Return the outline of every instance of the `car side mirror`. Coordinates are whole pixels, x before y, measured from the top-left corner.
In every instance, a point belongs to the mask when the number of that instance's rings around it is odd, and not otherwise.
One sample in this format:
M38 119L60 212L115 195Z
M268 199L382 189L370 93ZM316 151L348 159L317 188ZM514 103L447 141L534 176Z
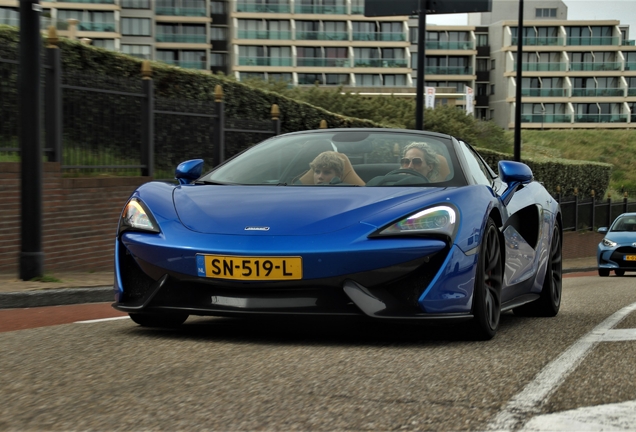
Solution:
M200 177L203 169L204 161L203 159L194 159L183 162L179 164L175 171L175 177L179 182L179 184L187 184L191 183Z
M499 161L498 166L499 174L502 181L508 185L507 189L504 192L501 197L504 205L507 205L518 188L523 184L527 184L533 180L532 170L525 164L513 161Z
M608 227L602 227L598 228L597 232L599 233L603 233L604 234L608 232Z

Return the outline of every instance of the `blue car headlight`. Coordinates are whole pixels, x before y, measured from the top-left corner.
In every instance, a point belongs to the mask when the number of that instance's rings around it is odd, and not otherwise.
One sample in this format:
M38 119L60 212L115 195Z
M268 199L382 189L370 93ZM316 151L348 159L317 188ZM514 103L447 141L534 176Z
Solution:
M618 244L617 243L610 240L606 238L605 237L602 241L602 244L607 247L614 247Z
M452 206L445 204L443 205L437 205L417 212L387 226L379 230L374 236L395 235L416 235L429 234L435 236L447 237L452 240L456 234L459 223L459 212Z
M130 230L156 233L160 232L159 226L151 213L147 208L143 202L133 197L126 205L120 218L118 231L120 234L125 231Z

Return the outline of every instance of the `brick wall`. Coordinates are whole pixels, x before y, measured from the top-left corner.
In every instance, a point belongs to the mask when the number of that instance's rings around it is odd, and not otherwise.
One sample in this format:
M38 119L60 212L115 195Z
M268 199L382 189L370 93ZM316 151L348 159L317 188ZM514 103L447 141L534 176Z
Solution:
M147 177L112 177L62 178L61 170L58 163L43 163L43 233L44 271L49 272L58 270L79 271L108 270L113 267L114 242L119 215L130 194L140 185L151 179ZM21 208L20 181L21 163L0 163L0 272L19 274Z
M59 163L44 163L43 212L43 234L44 270L48 272L63 270L74 271L108 270L112 268L115 234L119 216L125 201L138 186L151 179L147 177L114 177L62 178ZM0 272L18 274L20 250L20 169L21 163L0 163ZM589 231L564 233L563 259L595 256L597 246L604 235Z

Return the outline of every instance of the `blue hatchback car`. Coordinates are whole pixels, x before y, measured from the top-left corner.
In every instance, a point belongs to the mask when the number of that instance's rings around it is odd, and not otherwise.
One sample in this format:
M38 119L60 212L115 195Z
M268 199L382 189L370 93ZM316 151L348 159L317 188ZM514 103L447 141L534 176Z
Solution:
M482 339L492 338L499 327L500 313L509 310L521 315L556 316L561 303L562 245L560 205L534 177L527 164L501 160L496 174L470 145L449 135L421 131L386 129L330 129L282 134L251 147L203 175L203 160L189 160L175 169L179 185L153 181L137 188L123 208L115 243L115 306L143 326L173 326L182 324L189 315L240 316L357 316L371 319L419 322L471 322L469 329Z
M623 276L626 271L636 271L636 213L631 213L625 213L618 216L609 228L603 227L598 229L599 234L604 232L605 236L598 246L597 251L598 270L599 276L608 277L612 269L617 276Z

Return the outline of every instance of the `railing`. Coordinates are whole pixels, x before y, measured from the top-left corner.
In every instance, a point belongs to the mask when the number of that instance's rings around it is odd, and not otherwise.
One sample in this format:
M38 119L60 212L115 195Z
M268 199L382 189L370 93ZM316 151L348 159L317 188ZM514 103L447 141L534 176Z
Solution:
M309 58L297 57L296 62L296 66L301 67L351 67L351 60L346 58Z
M592 88L594 89L586 88L572 88L572 97L598 96L624 96L625 91L620 88Z
M203 44L207 43L207 39L206 35L179 34L162 34L160 33L156 35L155 39L157 42L172 43L192 43Z
M566 89L560 88L548 88L544 89L540 88L522 88L521 92L522 96L537 97L566 97Z
M179 67L183 68L196 69L200 69L204 70L207 69L207 65L205 61L194 61L172 60L163 60L159 59L160 62Z
M293 66L293 59L290 57L263 57L243 56L239 56L239 65L242 66Z
M249 3L236 3L236 12L252 12L275 13L290 13L291 9L290 4L271 4Z
M623 46L634 46L636 45L636 41L634 40L623 40L622 43Z
M69 3L82 3L101 4L114 4L116 0L63 0L64 2Z
M630 96L636 96L636 88L629 88L627 92L627 95Z
M347 5L302 5L296 4L294 10L295 13L300 14L343 14L341 15L347 14Z
M559 46L565 44L565 39L562 37L523 37L523 46ZM511 40L511 45L517 45L518 41L518 37L513 36Z
M627 122L629 115L627 114L575 114L574 119L574 123L614 123Z
M625 65L625 70L636 70L636 62L626 62Z
M426 41L425 44L427 50L470 50L474 49L473 43L468 41L461 41L463 42L455 41Z
M364 6L356 5L352 5L351 8L351 14L358 14L363 15L364 13Z
M238 30L238 39L259 39L282 40L287 40L291 39L291 31L287 30Z
M314 31L296 31L296 40L328 40L345 41L349 39L349 35L347 31L336 32Z
M531 63L523 62L522 65L522 70L525 71L566 71L567 67L567 64L563 62L541 62ZM517 71L517 64L515 63L512 70Z
M104 32L116 32L116 24L113 22L90 22L82 21L78 23L77 28L78 31L83 31Z
M567 45L582 46L599 45L597 46L618 45L619 43L619 37L567 37Z
M451 75L472 75L473 71L472 67L456 66L427 66L425 69L425 74Z
M571 123L572 119L572 116L568 114L521 114L521 122L524 123Z
M608 70L613 71L617 71L621 70L622 64L621 62L582 62L578 63L570 63L570 71L604 71Z
M402 32L352 32L352 39L355 41L407 41L407 35Z
M354 67L373 67L396 68L400 68L407 67L408 63L407 59L389 59L367 58L356 58L354 61Z
M610 195L606 200L596 198L594 191L587 197L580 197L576 190L574 196L563 197L559 190L554 196L559 203L562 211L563 231L582 231L589 230L594 231L599 227L609 227L618 216L624 213L636 211L636 201L630 199L626 191L622 197L614 201Z
M190 16L199 17L208 15L205 7L156 7L156 15L169 16Z

